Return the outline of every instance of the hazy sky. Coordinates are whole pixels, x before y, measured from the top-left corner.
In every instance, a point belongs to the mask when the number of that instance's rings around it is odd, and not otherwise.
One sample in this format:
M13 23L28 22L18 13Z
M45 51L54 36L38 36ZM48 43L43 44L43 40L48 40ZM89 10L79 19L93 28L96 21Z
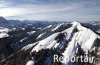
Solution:
M100 0L0 0L0 16L2 16L8 19L23 19L38 20L50 20L65 21L72 21L76 20L83 21L100 21Z

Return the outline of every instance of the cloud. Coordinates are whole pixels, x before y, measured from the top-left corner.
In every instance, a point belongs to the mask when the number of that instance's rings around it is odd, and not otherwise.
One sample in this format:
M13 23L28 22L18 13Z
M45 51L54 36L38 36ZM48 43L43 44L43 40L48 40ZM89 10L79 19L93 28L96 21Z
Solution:
M0 16L4 16L8 18L9 19L31 19L35 20L33 19L40 20L76 20L74 19L81 20L99 20L98 17L100 17L100 3L99 5L100 0L87 0L89 1L85 0L0 0Z
M22 9L18 8L1 8L0 11L0 16L8 17L9 16L19 16L25 13L21 13L24 11Z

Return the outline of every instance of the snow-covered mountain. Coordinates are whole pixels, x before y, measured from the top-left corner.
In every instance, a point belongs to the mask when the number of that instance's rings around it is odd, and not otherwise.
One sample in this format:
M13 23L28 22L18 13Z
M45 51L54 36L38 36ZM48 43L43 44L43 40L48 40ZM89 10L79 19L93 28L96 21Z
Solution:
M90 27L85 24L86 23L82 24L76 21L75 21L71 23L64 23L52 24L48 25L47 23L47 26L42 28L43 27L40 27L36 29L31 29L31 31L27 31L27 32L23 34L25 34L27 33L28 35L22 39L18 39L21 41L19 41L20 43L17 42L17 44L15 48L12 49L18 48L19 45L20 47L19 51L16 52L7 57L7 59L3 59L0 63L0 65L91 65L95 63L95 59L91 64L91 61L85 62L81 62L79 58L77 61L79 62L71 62L73 56L76 57L80 56L89 57L95 57L96 59L96 54L97 50L100 46L100 38L99 33L98 33L93 29L92 28L94 27ZM55 55L58 55L60 59L59 59L55 61ZM11 47L14 47L15 45L16 44L11 44ZM30 40L31 42L28 41ZM24 30L23 32L25 32ZM26 28L25 29L26 31ZM35 41L32 41L33 40ZM56 57L57 59L57 56ZM66 61L67 60L69 61Z

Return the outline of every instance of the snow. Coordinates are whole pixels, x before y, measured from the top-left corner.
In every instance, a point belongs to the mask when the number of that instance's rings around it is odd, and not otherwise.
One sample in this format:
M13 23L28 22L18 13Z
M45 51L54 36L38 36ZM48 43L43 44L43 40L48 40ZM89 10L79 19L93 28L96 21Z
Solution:
M12 28L12 31L15 31L16 29L17 28Z
M51 30L53 31L57 30L61 25L63 25L63 23L61 24L59 24L53 29Z
M9 29L7 28L0 27L0 32L9 32Z
M22 42L27 39L26 37L22 39L19 41Z
M98 36L94 33L91 31L93 33L89 33L91 34L89 39L84 43L82 47L84 51L85 50L87 52L89 52L87 51L91 49L91 48Z
M72 24L74 27L78 25L76 24L81 24L76 21L75 21L73 22L72 23Z
M52 25L50 25L44 28L44 29L52 27Z
M37 42L35 43L29 44L21 49L22 50L26 51L27 50L31 48L35 45L37 44Z
M74 35L71 41L67 44L70 46L66 48L68 49L70 49L66 51L69 53L68 51L70 50L70 52L75 48L74 45L78 46L77 45L77 42L80 46L81 44L82 49L87 52L87 51L91 49L93 44L97 38L97 35L91 30L84 27L79 23L77 22L73 22L72 25L73 23L72 27L69 28L63 31L62 33L66 33L67 34L66 37L67 40L70 39L72 33L75 28L77 28L79 31L75 33L73 33ZM42 49L46 49L57 48L59 46L59 42L58 44L56 40L54 40L55 38L60 32L56 33L55 33L43 40L39 41L39 43L33 48L32 52L35 51L37 52ZM42 34L43 36L43 32L40 36L39 34L39 38ZM55 28L57 29L60 25Z
M91 49L92 46L95 41L98 37L97 34L96 34L91 30L82 26L80 23L77 23L77 29L80 31L76 33L78 34L77 35L76 39L79 44L81 45L83 46L81 46L84 51L86 52Z
M100 39L100 36L97 37Z
M8 28L4 28L0 27L0 38L8 37L10 35L6 34L10 31L9 30Z
M37 31L31 31L26 33L29 35L31 35L35 33Z
M31 60L27 62L26 65L34 65L34 61L32 60Z
M60 43L56 43L54 47L52 48L57 48L58 47Z
M74 27L70 27L72 28L65 29L65 30L61 32L64 33L65 33L67 41L68 40L69 40L74 29Z
M64 31L61 32L64 33L65 33L67 41L68 40L69 40L74 30L77 26L78 22L73 21L75 22L71 23L73 24L72 27L69 28L64 30Z
M23 30L25 30L25 28L20 28Z
M59 32L53 34L45 39L40 41L39 41L38 45L35 46L31 52L34 52L35 51L38 52L39 50L41 50L41 49L47 49L47 48L51 48L51 46L53 46L56 41L54 41L55 37L59 34ZM51 43L53 43L51 44ZM53 44L53 45L52 44ZM49 46L50 45L50 46Z
M63 54L62 52L62 54L67 61L68 57L69 59L73 56L74 56L77 51L78 45L76 44L79 44L83 50L87 53L89 49L90 50L91 50L93 46L93 44L94 44L96 39L98 38L97 33L96 35L93 31L82 26L81 25L81 24L77 22L74 22L72 23L74 27L76 27L79 31L75 33L74 34L73 38L72 39L68 44L68 48L67 46L65 51L64 52ZM64 61L63 63L67 65L68 65L68 62Z
M36 38L38 39L42 37L45 33L46 32L42 33Z
M5 33L0 33L0 38L8 37L9 35Z
M75 39L76 35L74 35L74 36L70 42L69 43L67 48L65 50L63 54L62 52L62 54L66 60L69 59L71 59L72 56L74 56L76 51L77 47L75 44L77 43ZM67 65L68 63L65 61L61 62Z
M72 59L70 58L76 55L74 54L76 54L78 50L77 50L79 46L80 44L80 46L83 50L84 52L88 53L88 51L90 51L94 49L95 49L93 45L94 45L96 39L99 38L100 38L100 36L99 36L92 31L92 30L87 28L83 26L79 23L75 21L75 22L72 23L72 27L69 28L64 30L65 31L55 33L48 37L36 43L37 45L32 49L31 53L35 51L37 52L42 49L49 49L56 48L62 44L61 42L63 42L65 40L67 40L71 39L68 43L67 47L66 47L64 52L62 54L65 60L69 59ZM58 41L54 39L61 33L64 33L66 36L65 37L63 41L60 42L56 42ZM62 63L66 65L72 65L70 64L72 63L69 64L70 60L68 62L64 61ZM33 46L33 44L28 46L24 49L26 49L29 48ZM77 32L73 32L77 27L78 31ZM53 31L57 29L60 25L58 25ZM42 34L43 36L43 32L41 35L40 33L40 38ZM73 36L71 35L73 34ZM72 36L72 39L71 37Z
M57 42L55 39L53 42L49 44L46 48L50 49L53 48L53 45L54 47Z

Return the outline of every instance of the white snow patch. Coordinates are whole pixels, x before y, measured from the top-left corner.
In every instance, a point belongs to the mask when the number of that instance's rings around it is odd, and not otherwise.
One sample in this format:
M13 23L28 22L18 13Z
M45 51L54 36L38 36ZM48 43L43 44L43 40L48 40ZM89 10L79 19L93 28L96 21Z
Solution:
M10 31L9 30L8 28L4 28L0 27L0 38L8 37L10 35L6 34Z
M23 30L25 30L25 28L20 28Z
M26 37L22 39L19 41L22 42L27 39Z
M26 33L29 35L31 35L35 33L37 31L31 31Z
M29 44L21 49L21 50L25 50L25 51L31 48L35 45L37 44L37 42L35 43Z
M53 48L53 45L54 47L57 42L55 39L53 42L49 44L46 48L50 49Z
M38 39L42 37L45 33L46 32L42 33L36 38Z
M17 28L12 28L12 31L15 31L16 29Z
M57 48L58 47L60 43L56 43L53 48Z
M9 32L9 29L7 28L0 27L0 32Z
M26 65L34 65L34 61L32 60L31 60L27 62Z
M52 27L52 25L50 25L44 28L44 29Z
M63 22L62 24L58 24L54 29L51 30L53 31L57 30L60 26L64 24Z
M37 45L32 50L31 52L34 52L35 51L38 52L39 50L41 50L41 49L47 49L48 48L50 49L52 45L52 44L54 45L54 44L56 41L54 41L55 37L59 34L59 32L58 33L55 33L43 40L39 41L38 45ZM51 44L51 43L53 43ZM51 44L51 45L50 44ZM50 46L49 45L50 45Z

